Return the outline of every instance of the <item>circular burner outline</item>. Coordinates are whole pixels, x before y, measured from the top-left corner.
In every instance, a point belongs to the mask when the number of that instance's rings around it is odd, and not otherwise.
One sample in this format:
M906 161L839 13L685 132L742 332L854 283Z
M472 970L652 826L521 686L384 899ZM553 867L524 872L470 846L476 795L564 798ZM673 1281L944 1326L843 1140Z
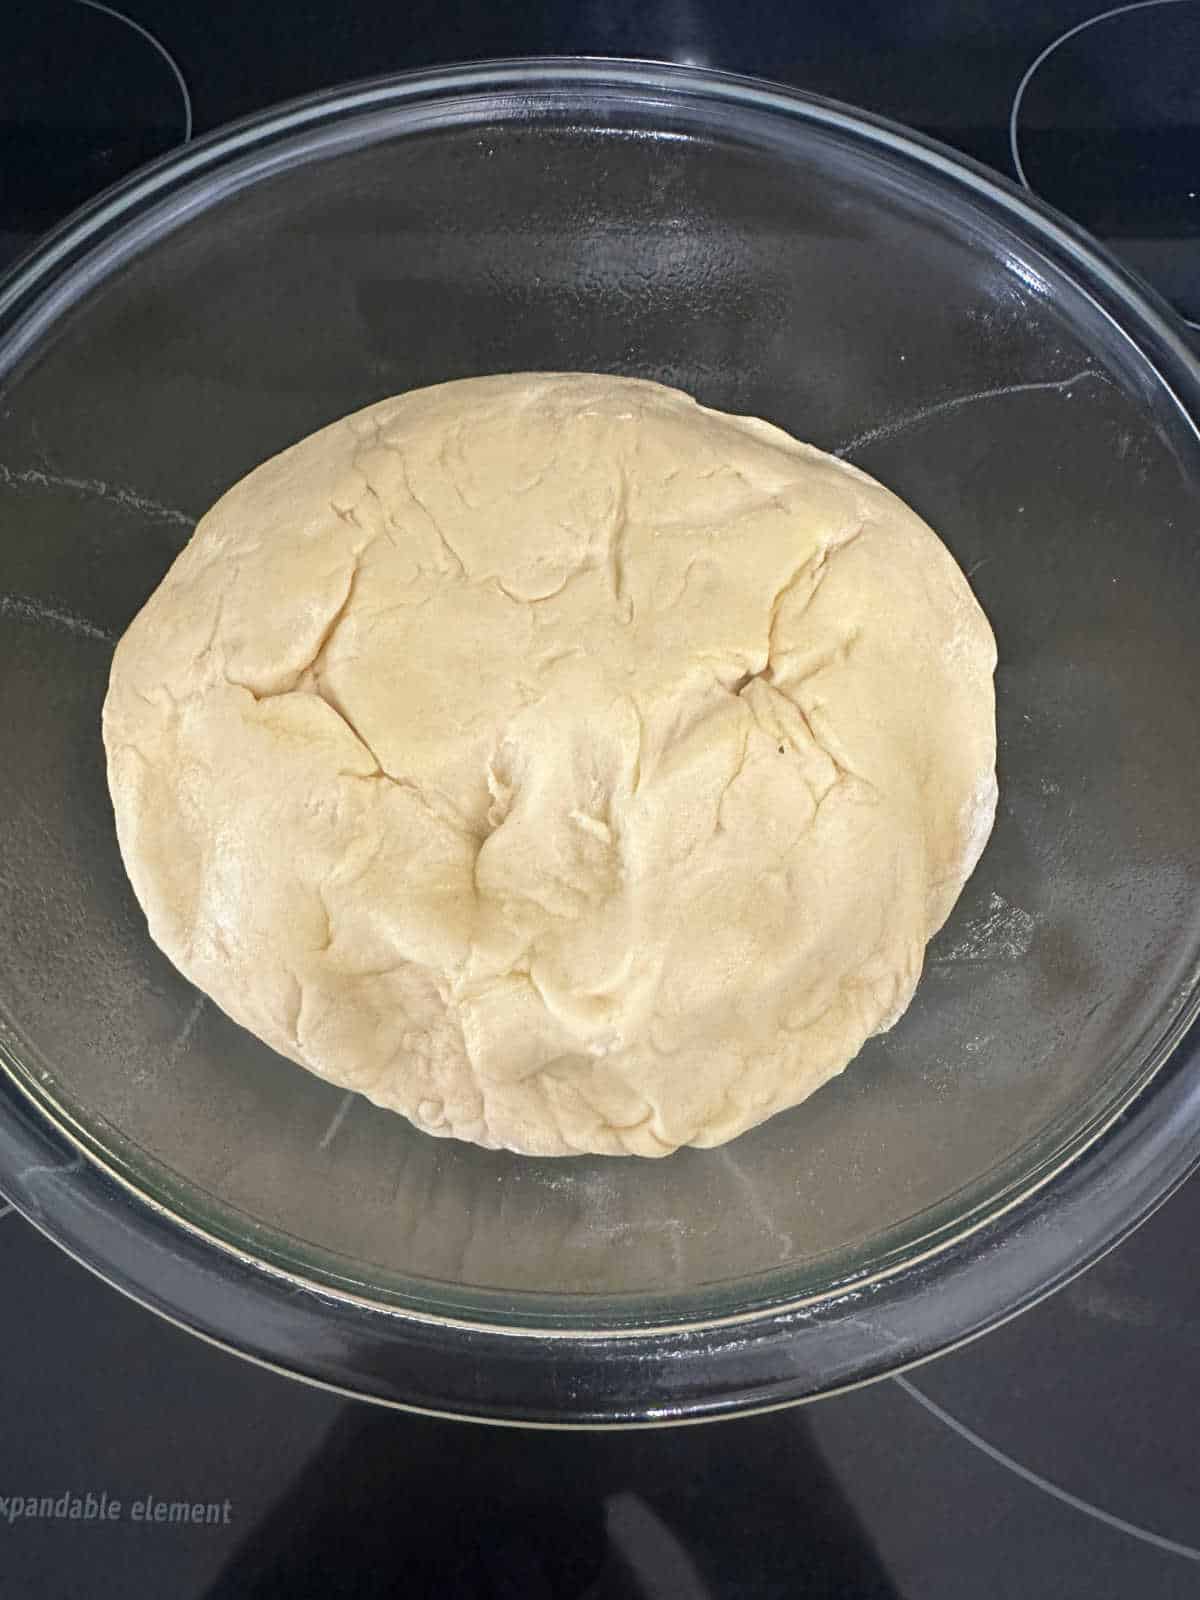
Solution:
M1126 14L1156 8L1196 2L1194 0L1129 0L1129 2L1103 11L1081 21L1052 40L1034 59L1024 73L1017 87L1010 108L1008 127L1010 156L1017 179L1028 192L1035 195L1039 193L1029 181L1020 156L1019 120L1023 100L1030 83L1043 65L1063 44L1099 24ZM1200 328L1199 322L1178 313L1185 326L1192 329ZM82 0L83 4L93 0Z
M1174 1556L1200 1563L1200 1549L1172 1539L1124 1519L1068 1491L999 1449L929 1397L908 1378L897 1373L891 1380L940 1423L990 1459L1035 1488L1069 1507L1137 1540Z
M1071 39L1097 25L1121 15L1168 5L1194 3L1194 0L1129 0L1129 2L1106 10L1083 20L1058 36L1038 54L1022 76L1014 95L1009 114L1009 142L1011 159L1019 182L1032 193L1037 193L1027 176L1019 153L1019 118L1023 99L1031 81L1050 56ZM92 4L94 0L81 0L81 3Z
M184 131L181 143L185 144L191 141L193 133L193 109L189 90L182 71L173 55L161 41L143 25L124 13L98 0L75 0L75 3L125 25L147 42L155 51L171 72L182 98Z

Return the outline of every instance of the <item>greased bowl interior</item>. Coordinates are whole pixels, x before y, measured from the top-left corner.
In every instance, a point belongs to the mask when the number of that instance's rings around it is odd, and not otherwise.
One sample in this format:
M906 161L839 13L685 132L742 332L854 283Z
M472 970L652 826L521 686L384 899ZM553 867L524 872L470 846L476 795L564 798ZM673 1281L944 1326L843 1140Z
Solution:
M4 1068L0 1179L22 1209L109 1276L203 1331L324 1381L408 1403L553 1421L575 1413L524 1367L512 1390L448 1367L529 1342L583 1351L684 1336L699 1361L718 1324L763 1328L801 1304L829 1327L846 1295L938 1269L1068 1171L1085 1170L1121 1113L1147 1105L1197 1002L1200 836L1195 744L1200 718L1197 380L1162 311L1069 228L945 153L834 106L746 82L646 65L546 62L433 73L305 101L168 159L67 227L11 277L0 302L0 1046ZM153 946L118 859L98 724L113 644L214 498L256 463L335 417L402 389L475 373L573 368L636 374L683 387L711 406L762 416L879 476L932 523L968 575L998 635L999 811L993 839L928 961L911 1011L810 1102L723 1148L664 1160L530 1160L433 1139L287 1064L205 1002ZM710 1407L807 1394L887 1364L871 1340L855 1368L793 1355L765 1388L713 1375L702 1382ZM1063 1245L1009 1302L947 1313L917 1340L891 1334L897 1360L994 1317L1087 1252ZM398 1326L441 1353L407 1389L386 1343ZM172 1286L196 1251L237 1314ZM1161 1189L1184 1171L1196 1129L1177 1107ZM661 1361L644 1372L647 1416L684 1394ZM598 1381L587 1420L616 1419Z

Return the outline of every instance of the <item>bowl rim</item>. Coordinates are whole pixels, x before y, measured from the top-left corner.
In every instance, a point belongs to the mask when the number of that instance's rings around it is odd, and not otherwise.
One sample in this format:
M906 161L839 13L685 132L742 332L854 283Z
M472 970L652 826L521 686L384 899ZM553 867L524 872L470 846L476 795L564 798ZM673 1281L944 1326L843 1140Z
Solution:
M1082 1143L1032 1184L929 1250L830 1294L687 1324L580 1329L484 1323L365 1300L282 1270L176 1216L106 1165L31 1095L0 1045L0 1177L14 1206L71 1255L137 1301L223 1347L337 1390L436 1414L547 1426L654 1425L766 1409L869 1381L965 1341L1041 1299L1113 1246L1179 1185L1200 1159L1200 1026L1196 991L1138 1079ZM765 111L884 150L993 209L1051 259L1068 265L1135 346L1193 425L1200 414L1200 366L1188 348L1182 319L1079 228L993 171L885 119L768 81L665 63L597 57L533 57L432 68L321 91L241 120L163 156L73 214L0 279L0 341L12 362L90 281L94 251L136 225L138 215L205 175L309 131L412 105L549 91L659 94Z

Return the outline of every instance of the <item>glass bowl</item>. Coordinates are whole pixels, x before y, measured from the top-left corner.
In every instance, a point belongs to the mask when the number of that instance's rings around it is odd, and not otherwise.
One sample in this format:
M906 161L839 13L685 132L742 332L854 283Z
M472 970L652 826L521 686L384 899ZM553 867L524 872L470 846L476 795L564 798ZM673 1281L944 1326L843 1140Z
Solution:
M1118 1238L1183 1177L1200 1150L1200 1064L1185 1035L1200 1000L1200 810L1195 801L1200 698L1200 376L1171 314L1076 229L982 170L885 123L769 85L648 63L547 61L489 64L397 78L316 97L237 126L163 160L73 218L11 275L0 294L0 1181L25 1215L112 1282L212 1339L306 1377L381 1400L455 1414L554 1424L674 1421L803 1399L922 1358L1033 1301ZM597 369L665 380L722 409L762 416L880 476L936 527L970 577L999 637L1000 815L984 858L938 939L910 1013L812 1100L720 1150L638 1159L529 1160L434 1139L285 1063L199 996L152 945L118 858L98 723L113 643L166 570L200 512L253 465L335 417L406 388L470 374L528 369Z

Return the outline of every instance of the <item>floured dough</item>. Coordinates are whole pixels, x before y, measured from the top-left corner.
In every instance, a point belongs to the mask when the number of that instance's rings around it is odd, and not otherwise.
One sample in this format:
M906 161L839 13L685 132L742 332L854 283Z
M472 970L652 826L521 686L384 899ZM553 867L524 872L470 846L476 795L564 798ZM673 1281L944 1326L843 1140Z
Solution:
M437 1133L522 1152L663 1155L682 1145L715 1146L812 1093L909 1005L928 939L944 920L987 840L996 802L992 632L957 566L929 527L873 479L760 421L719 414L657 384L593 375L519 375L455 382L389 399L326 428L255 470L217 502L119 645L103 717L109 776L123 858L156 942L227 1013L286 1056Z

